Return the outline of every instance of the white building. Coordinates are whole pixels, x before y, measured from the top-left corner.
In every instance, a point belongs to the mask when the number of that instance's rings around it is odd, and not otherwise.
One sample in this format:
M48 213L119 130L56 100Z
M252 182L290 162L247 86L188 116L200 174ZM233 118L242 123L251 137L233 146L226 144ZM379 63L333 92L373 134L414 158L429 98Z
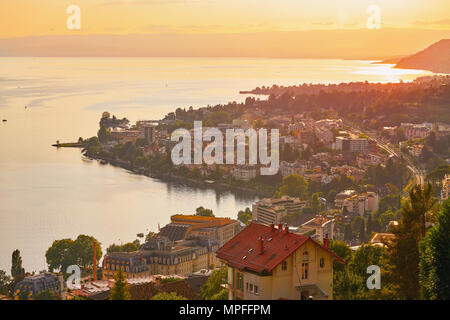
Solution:
M281 197L283 198L274 199L266 198L261 200L257 202L252 205L252 221L257 221L257 222L270 225L271 224L277 224L282 223L282 220L285 215L290 213L299 212L306 206L306 201L299 200L298 198L294 198L286 196Z
M298 175L302 175L306 172L307 166L299 163L298 161L291 163L285 161L281 161L280 166L280 172L283 178L289 175L295 174Z
M344 208L350 213L357 215L363 216L367 212L372 212L378 209L378 195L374 192L367 192L365 193L357 194L352 196L348 198L343 201L343 210Z
M248 181L253 179L256 178L257 174L257 166L253 165L236 165L231 171L232 177L237 180Z

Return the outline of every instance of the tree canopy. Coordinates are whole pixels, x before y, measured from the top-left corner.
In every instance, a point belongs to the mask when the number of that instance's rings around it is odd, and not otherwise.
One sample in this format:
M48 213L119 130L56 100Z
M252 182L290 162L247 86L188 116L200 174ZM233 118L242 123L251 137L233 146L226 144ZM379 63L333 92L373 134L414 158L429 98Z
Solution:
M280 186L279 195L281 196L285 195L302 199L308 199L308 183L303 176L297 175L290 175L283 178L281 188Z
M165 293L167 292L162 292L155 295L150 299L153 300L188 300L188 299L184 297L179 295L175 292Z
M200 296L205 300L226 300L228 296L228 292L222 285L227 283L228 272L226 266L222 266L220 269L213 271L213 272L208 279L205 284L201 287L200 292Z
M420 255L420 273L419 278L422 289L422 297L425 299L450 300L450 213L450 199L443 203L441 210L437 216L437 224L429 230L424 238L420 243L419 247Z
M75 240L69 239L55 240L52 245L46 252L46 260L50 271L59 270L63 272L71 265L77 265L83 268L88 269L93 267L94 241L96 244L96 258L97 264L102 256L101 244L94 237L85 235L79 235Z
M122 268L120 268L118 272L115 274L114 279L114 286L111 288L110 293L110 300L130 300L131 298L128 284L126 280L125 275Z

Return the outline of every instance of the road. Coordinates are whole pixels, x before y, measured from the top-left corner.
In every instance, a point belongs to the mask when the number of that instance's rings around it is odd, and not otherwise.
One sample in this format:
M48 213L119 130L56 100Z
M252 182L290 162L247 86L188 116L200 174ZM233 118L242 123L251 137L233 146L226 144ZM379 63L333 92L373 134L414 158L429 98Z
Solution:
M363 133L371 139L371 140L375 141L380 148L383 149L391 155L400 158L399 154L403 153L399 150L396 150L383 141L375 135L371 133L365 133L367 132ZM424 177L422 171L414 165L410 159L406 157L403 157L407 163L407 166L414 176L414 184L417 185L423 185L424 183ZM360 130L353 127L354 132L358 134L362 134ZM407 196L407 194L403 194L403 192L402 191L402 196Z

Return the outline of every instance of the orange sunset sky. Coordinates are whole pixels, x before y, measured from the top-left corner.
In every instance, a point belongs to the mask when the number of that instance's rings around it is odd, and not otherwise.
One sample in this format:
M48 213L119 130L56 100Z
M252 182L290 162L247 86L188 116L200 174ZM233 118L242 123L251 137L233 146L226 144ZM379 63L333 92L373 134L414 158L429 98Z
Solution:
M228 0L27 0L0 0L0 53L19 46L20 37L59 36L52 40L52 51L67 46L66 36L96 36L94 43L111 42L111 38L100 38L106 35L146 35L158 49L152 48L150 55L182 56L186 55L273 56L277 49L282 57L323 57L328 56L323 52L335 48L337 57L375 57L392 56L411 53L450 35L450 1L445 0ZM73 4L81 8L81 30L67 30L67 7ZM370 30L365 26L369 15L366 11L368 6L375 4L381 8L381 29ZM127 47L127 55L143 55L143 48L133 48L139 45L140 40L131 41L121 37ZM29 44L30 54L46 55L51 53L46 44L47 38L38 49L36 44ZM82 46L88 46L91 40L85 40ZM253 46L245 49L246 41ZM172 43L181 43L178 48ZM371 42L378 42L377 47Z

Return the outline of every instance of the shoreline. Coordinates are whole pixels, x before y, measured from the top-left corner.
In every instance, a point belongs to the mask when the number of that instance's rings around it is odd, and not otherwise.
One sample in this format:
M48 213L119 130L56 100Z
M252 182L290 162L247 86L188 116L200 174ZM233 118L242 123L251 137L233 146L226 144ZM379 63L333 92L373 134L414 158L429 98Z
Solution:
M216 190L228 191L233 193L238 192L243 192L249 195L261 198L274 196L271 194L250 188L235 186L222 182L195 179L177 175L170 173L155 173L150 171L150 169L142 168L136 168L131 164L121 160L113 159L97 156L89 156L81 155L87 158L95 160L105 161L104 165L109 164L129 171L135 174L142 175L151 178L160 180L164 182L170 182L172 181L183 182L203 188L210 188Z

